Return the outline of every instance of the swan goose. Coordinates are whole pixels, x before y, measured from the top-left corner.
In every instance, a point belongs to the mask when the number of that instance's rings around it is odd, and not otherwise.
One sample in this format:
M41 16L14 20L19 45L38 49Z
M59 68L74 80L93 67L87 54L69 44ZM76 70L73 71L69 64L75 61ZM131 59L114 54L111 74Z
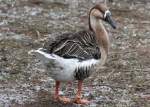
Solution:
M44 44L43 48L41 48L37 50L32 50L28 53L33 55L33 54L43 61L43 63L46 67L50 76L56 81L55 97L55 100L59 100L65 103L71 102L69 98L59 96L59 90L60 82L68 82L76 80L78 80L78 88L77 93L73 102L79 104L85 104L89 103L89 101L81 98L82 83L85 78L89 77L92 72L94 72L93 68L98 64L102 65L105 64L109 49L109 39L108 34L103 24L102 25L102 21L108 22L114 29L116 28L116 24L115 23L112 19L111 17L111 13L108 9L104 4L99 4L97 5L96 5L92 8L91 9L89 13L89 30L86 30L80 31L76 33L66 33L59 36L54 40L49 40Z

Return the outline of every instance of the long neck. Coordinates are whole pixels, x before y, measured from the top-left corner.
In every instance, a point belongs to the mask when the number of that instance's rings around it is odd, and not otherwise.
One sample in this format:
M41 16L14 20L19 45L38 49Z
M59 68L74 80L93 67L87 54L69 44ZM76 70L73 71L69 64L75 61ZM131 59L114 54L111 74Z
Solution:
M92 27L90 29L94 31L96 35L97 42L100 48L101 54L101 58L104 64L105 62L108 54L109 48L109 39L108 34L105 28L100 19L96 19L96 18L90 15L89 22L90 20L89 24L91 24L88 26Z

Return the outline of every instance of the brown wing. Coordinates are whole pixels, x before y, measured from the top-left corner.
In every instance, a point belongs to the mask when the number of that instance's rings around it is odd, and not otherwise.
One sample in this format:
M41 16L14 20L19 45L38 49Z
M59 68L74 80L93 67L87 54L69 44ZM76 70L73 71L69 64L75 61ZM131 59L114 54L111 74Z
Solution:
M62 35L55 38L55 40L51 40L45 43L44 47L47 51L49 53L53 53L65 58L77 58L81 60L85 60L93 58L98 59L101 57L100 50L98 47L98 46L96 42L95 35L93 32L89 31L81 31L79 32L74 34L68 33Z

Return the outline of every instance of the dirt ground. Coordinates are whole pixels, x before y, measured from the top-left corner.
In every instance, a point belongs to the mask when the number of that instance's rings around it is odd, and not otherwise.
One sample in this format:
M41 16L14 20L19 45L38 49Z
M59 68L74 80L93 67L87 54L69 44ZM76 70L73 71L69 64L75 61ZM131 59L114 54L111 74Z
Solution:
M103 68L97 68L97 71L89 78L85 80L83 92L83 96L91 100L91 104L86 106L73 104L63 105L63 104L51 101L54 87L54 80L47 75L47 72L39 60L28 55L28 51L32 49L36 49L42 46L45 40L50 37L67 32L76 32L88 28L87 20L88 18L88 11L94 4L102 2L104 0L32 0L0 0L0 107L76 107L145 107L150 107L150 0L113 0L113 2L107 2L108 5L113 16L117 23L117 29L113 30L110 26L104 23L111 39L111 48L107 62ZM72 87L66 89L66 84L62 84L62 89L61 94L73 98L76 92L76 83L73 83Z

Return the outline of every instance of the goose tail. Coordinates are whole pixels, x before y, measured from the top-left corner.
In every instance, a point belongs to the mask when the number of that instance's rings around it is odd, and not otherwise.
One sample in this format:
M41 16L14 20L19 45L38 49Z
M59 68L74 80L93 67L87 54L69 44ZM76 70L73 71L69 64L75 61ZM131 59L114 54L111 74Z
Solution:
M45 49L41 48L40 48L36 50L30 50L28 53L28 54L33 56L37 58L37 59L41 59L39 60L41 61L45 64L52 62L55 62L56 58L55 59L55 55L47 53L48 52L44 52Z

